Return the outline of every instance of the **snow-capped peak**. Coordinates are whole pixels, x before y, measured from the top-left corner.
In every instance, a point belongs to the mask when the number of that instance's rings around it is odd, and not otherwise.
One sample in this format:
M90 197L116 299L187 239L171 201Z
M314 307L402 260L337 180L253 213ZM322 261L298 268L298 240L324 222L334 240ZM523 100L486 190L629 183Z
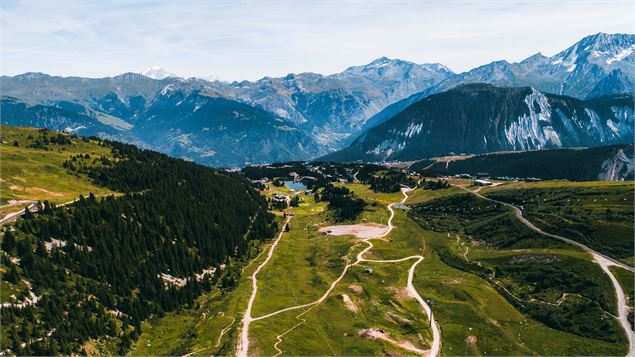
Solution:
M164 79L170 77L178 77L176 74L169 72L158 66L153 66L141 72L139 72L143 75L150 78L159 80Z
M436 71L447 72L453 74L454 72L448 67L442 64L438 63L428 63L430 64L425 64L419 65L429 70Z
M201 76L197 76L196 78L212 82L218 81L222 81L222 80L218 75L212 74L211 75Z
M400 61L398 60L392 60L387 57L383 56L381 57L376 59L367 65L365 66L368 67L378 67L387 65L394 61L395 62Z
M620 61L631 54L635 45L635 35L629 34L614 34L598 33L598 34L587 36L569 48L551 57L552 64L556 65L560 65L571 68L581 61L599 63L604 62L607 64Z

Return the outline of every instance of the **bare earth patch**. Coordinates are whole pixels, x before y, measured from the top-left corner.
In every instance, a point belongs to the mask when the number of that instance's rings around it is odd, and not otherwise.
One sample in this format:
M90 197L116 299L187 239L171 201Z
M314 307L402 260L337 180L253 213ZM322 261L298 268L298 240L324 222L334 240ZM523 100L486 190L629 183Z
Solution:
M357 237L362 239L381 236L388 230L388 226L383 225L375 223L362 223L364 224L346 225L342 225L330 226L324 227L319 229L319 231L330 235L353 235Z
M399 325L408 325L412 322L410 320L400 315L389 312L387 312L385 316L386 319L390 321L394 322Z
M348 294L342 294L342 299L344 304L348 309L354 313L356 313L358 312L358 308L352 300Z
M364 290L362 286L355 284L350 284L347 288L350 292L358 296L362 294Z
M488 321L491 324L497 327L500 327L500 323L497 321L493 319L489 318Z
M454 278L456 279L451 279L447 281L447 284L454 285L459 285L465 282L464 281L464 280L460 278Z
M53 192L39 187L30 187L26 189L27 192L34 193L44 193L52 196L59 197L64 195L62 194L57 192Z
M422 355L428 355L429 350L424 350L417 347L410 341L398 341L393 339L386 333L381 330L369 329L362 329L359 333L360 337L370 339L378 339L382 340L402 349Z
M405 286L404 288L389 287L386 289L388 290L395 295L396 299L401 303L405 301L413 300L411 299L413 298L409 295L408 290Z

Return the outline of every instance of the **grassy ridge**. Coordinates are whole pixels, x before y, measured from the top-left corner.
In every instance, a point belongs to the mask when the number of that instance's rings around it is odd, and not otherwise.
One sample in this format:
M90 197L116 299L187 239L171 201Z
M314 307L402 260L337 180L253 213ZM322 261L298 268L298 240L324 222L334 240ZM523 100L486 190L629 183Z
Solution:
M45 136L52 137L61 134L40 129L1 126L0 156L2 175L2 189L0 193L0 204L4 205L10 200L47 200L57 203L67 202L77 198L81 194L87 196L89 191L101 196L113 192L103 187L97 187L87 176L71 174L62 164L73 156L81 154L88 154L94 157L105 156L110 158L111 154L109 147L100 146L97 141L64 135L70 139L70 144L60 144L52 143L39 147L34 146L37 140Z

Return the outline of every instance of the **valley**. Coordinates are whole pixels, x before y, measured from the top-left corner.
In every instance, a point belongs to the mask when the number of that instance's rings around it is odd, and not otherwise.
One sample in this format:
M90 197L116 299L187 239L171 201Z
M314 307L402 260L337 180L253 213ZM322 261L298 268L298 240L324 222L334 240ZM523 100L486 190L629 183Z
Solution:
M570 244L563 244L527 230L513 246L497 248L484 244L470 231L455 231L453 226L438 227L419 224L421 205L416 203L407 210L394 207L400 201L408 205L410 197L428 204L463 195L464 181L457 181L446 191L416 189L410 192L376 193L363 184L345 183L359 196L378 205L366 207L358 219L342 223L370 222L361 217L369 217L388 224L388 229L377 236L362 238L344 235L331 235L320 232L323 227L333 228L329 211L322 202L314 202L313 198L295 190L268 184L264 192L267 196L284 195L303 197L299 206L285 209L290 230L282 233L275 247L266 247L250 266L258 265L258 271L248 268L237 286L242 290L242 308L235 307L230 319L223 310L223 320L236 321L229 326L219 324L211 331L200 330L201 322L196 323L197 341L211 340L223 332L222 339L227 339L226 348L238 348L238 355L285 355L411 353L437 355L429 352L438 341L441 354L566 354L625 354L630 345L621 323L613 318L593 334L543 322L544 317L529 312L526 299L533 308L554 303L554 311L586 308L588 298L609 304L594 312L585 312L602 320L610 316L603 309L618 311L618 301L610 293L601 298L598 290L582 290L574 285L565 285L527 294L525 283L505 275L493 278L465 266L460 260L477 266L510 269L517 263L549 261L555 269L570 270L564 266L576 266L574 276L599 284L609 292L615 287L600 267L592 262L594 257ZM252 310L248 332L238 323L249 305ZM154 347L157 331L139 338ZM137 353L163 353L167 351L139 346ZM537 187L559 187L558 181L533 184ZM205 316L221 316L219 309L205 310ZM437 338L428 317L433 316L438 327ZM462 210L471 206L453 204L451 209ZM224 353L206 342L213 354ZM516 220L512 212L501 208L506 216ZM429 314L420 305L429 305ZM564 187L575 185L563 182ZM621 188L632 188L629 183ZM423 299L417 303L416 295Z
M404 354L438 355L455 354L541 354L620 355L632 350L633 296L629 280L633 273L632 182L499 181L493 186L474 186L471 179L423 177L411 170L370 164L307 163L299 162L247 167L238 174L249 180L271 213L269 224L252 217L244 238L259 233L239 256L202 271L224 271L176 305L156 305L153 313L134 311L123 290L110 300L94 283L94 275L77 268L90 263L93 249L125 254L68 232L47 241L42 231L46 221L51 233L56 219L72 213L78 220L82 211L148 198L156 205L164 204L151 190L165 190L161 183L145 186L143 158L152 152L123 151L132 148L35 129L6 128L3 132L2 155L8 168L24 160L49 160L47 165L37 164L28 171L45 190L2 191L7 203L17 211L34 200L48 201L50 192L60 192L59 203L82 194L85 198L62 208L46 203L15 223L19 231L3 238L3 302L15 295L26 307L14 302L2 307L3 321L20 321L27 312L39 317L27 331L32 336L42 335L41 328L54 328L44 343L30 342L18 348L45 351L63 347L92 354L171 355L229 354L244 355L312 355L335 354L355 355ZM76 346L64 342L69 330L50 318L45 303L52 287L40 281L37 265L46 261L72 271L73 280L65 282L80 289L95 289L100 301L91 314L106 322L103 308L126 313L108 318L115 334L107 339L95 333ZM198 276L196 269L174 262L172 267L182 273L162 273L157 282L170 295L188 292L187 270ZM46 171L78 182L67 191L46 179ZM20 346L20 333L8 331L0 336L4 344ZM46 248L32 256L18 248L24 241ZM60 253L73 255L80 265L69 265ZM24 175L17 172L2 179L12 182ZM64 297L70 302L83 299L81 294ZM134 211L120 207L124 220ZM144 224L155 224L150 213ZM616 232L607 242L606 231ZM22 265L33 258L36 266ZM77 248L69 250L69 238Z
M334 13L331 4L196 3L193 7L168 1L106 7L91 1L52 17L62 7L46 5L52 19L31 20L37 0L0 6L10 72L0 74L0 356L635 356L635 34L594 32L617 6L586 14L592 3L550 4L538 21L516 21L544 5L459 3L474 15L443 20L448 30L424 29L451 3L338 3ZM181 76L157 66L131 73L139 62L155 56L184 72ZM214 65L244 80L220 81ZM132 29L119 21L143 7ZM387 57L383 53L412 56L418 63ZM180 14L170 22L154 22L167 15ZM462 65L457 72L436 61ZM405 18L394 9L414 8ZM98 44L89 55L79 48ZM580 16L575 27L563 19ZM608 29L620 29L614 17Z

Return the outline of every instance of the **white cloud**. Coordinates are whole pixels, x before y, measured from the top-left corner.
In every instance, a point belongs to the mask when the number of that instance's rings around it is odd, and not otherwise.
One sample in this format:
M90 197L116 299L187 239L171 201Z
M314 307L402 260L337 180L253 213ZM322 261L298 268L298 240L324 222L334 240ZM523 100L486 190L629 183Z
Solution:
M170 71L185 76L214 74L226 79L256 79L266 75L279 76L291 72L309 71L323 73L338 72L351 65L366 63L377 57L385 56L419 62L440 62L459 72L498 59L517 61L539 51L549 56L565 48L586 35L598 32L635 32L632 23L633 1L431 1L426 2L364 1L341 2L337 1L205 2L196 0L167 2L135 1L118 2L44 1L3 2L0 8L2 74L10 74L37 71L60 75L105 76L136 70L158 64Z

